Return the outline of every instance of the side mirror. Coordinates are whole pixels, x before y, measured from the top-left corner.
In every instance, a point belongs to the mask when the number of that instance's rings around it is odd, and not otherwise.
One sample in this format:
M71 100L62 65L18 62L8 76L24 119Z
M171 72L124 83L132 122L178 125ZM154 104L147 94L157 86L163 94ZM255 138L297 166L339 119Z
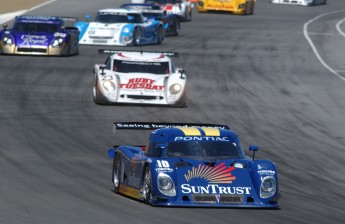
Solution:
M105 75L105 72L104 71L106 67L104 65L100 65L99 68L100 70L101 68L101 73L99 74L104 75Z
M89 16L91 15L86 15L85 17L87 21L88 22L89 22L91 17Z
M187 78L185 76L185 70L179 70L180 74L180 78L183 79Z
M114 158L115 156L115 149L114 148L110 148L108 151L108 157L110 158Z
M8 25L8 24L3 24L3 27L6 32Z
M259 147L254 145L250 145L252 146L249 146L249 150L252 151L253 151L252 159L254 160L255 158L255 152L258 151Z
M167 148L167 144L161 143L163 144L158 144L156 145L156 149L158 149L162 150Z

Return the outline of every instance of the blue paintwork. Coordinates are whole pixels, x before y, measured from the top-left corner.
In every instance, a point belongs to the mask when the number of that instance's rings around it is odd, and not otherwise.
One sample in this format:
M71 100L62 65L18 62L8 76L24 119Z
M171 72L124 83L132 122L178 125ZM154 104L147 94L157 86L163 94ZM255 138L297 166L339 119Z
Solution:
M126 178L121 181L122 186L140 192L139 195L127 195L137 198L142 199L144 175L145 167L149 165L151 172L151 180L152 186L149 204L160 206L187 206L210 207L246 207L269 208L278 208L278 200L280 196L278 185L278 174L274 163L268 160L255 160L245 155L237 135L234 131L230 130L219 129L220 139L229 139L232 145L234 143L239 151L237 158L226 158L222 157L210 159L199 159L186 156L184 157L167 157L167 145L178 142L183 142L195 136L187 135L179 128L172 127L158 129L151 132L149 146L157 145L162 154L155 156L147 155L148 149L145 152L141 147L129 146L115 146L107 151L110 158L120 157ZM243 202L233 203L222 203L218 200L213 203L199 203L193 202L192 195L193 190L195 194L199 192L207 193L213 197L228 196L236 194L243 198ZM196 170L202 171L200 169L208 169L213 172L214 176L220 175L220 169L226 169L225 175L236 178L230 183L213 183L203 175L198 176L194 175L188 181L186 176ZM173 180L176 191L176 196L169 196L164 194L158 189L157 178L160 171L169 176ZM276 192L271 197L263 198L260 195L261 180L268 177L273 178L276 182ZM205 138L199 142L211 142L219 140L209 140L211 135L206 135L201 128L197 128L201 132L201 136ZM251 149L257 151L258 146L250 146Z
M155 3L128 3L120 6L120 8L129 9L133 9L138 10L142 12L144 17L148 20L155 20L162 21L166 37L167 36L169 36L178 35L180 30L180 22L182 18L179 15L175 14L167 14L162 10L161 9L160 5ZM148 10L155 13L153 13L145 12L145 10ZM177 31L176 26L178 26L178 30Z
M30 49L35 48L40 48L46 49L51 46L55 40L62 39L61 45L64 43L69 43L74 35L75 38L78 34L78 30L72 27L65 28L64 20L62 17L40 16L28 16L24 15L15 17L15 21L12 28L0 31L0 40L3 44L0 44L2 47L6 45L4 42L4 38L11 38L15 46L19 48L23 48L27 49L26 53L30 54ZM10 54L15 52L1 52L3 53ZM0 52L2 51L1 46L0 48Z
M138 45L160 44L159 40L158 31L158 30L163 28L164 29L164 23L159 20L147 20L142 22L136 23L138 22L132 22L125 25L122 29L119 40L118 39L119 43L122 37L128 37L128 40L132 38L136 28L137 29L139 30L139 36L140 40ZM80 33L79 37L79 41L82 39L86 31L88 30L89 26L89 22L81 21L74 24L74 27L78 28L78 29ZM135 45L134 40L130 43L125 45ZM161 41L163 41L164 37L164 30L163 31L163 36ZM132 11L128 10L128 14L132 13L130 12Z

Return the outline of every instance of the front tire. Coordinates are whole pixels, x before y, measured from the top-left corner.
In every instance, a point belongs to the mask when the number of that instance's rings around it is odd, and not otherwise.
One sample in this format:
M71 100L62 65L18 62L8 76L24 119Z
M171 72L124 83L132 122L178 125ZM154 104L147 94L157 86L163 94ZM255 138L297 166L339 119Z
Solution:
M149 165L145 167L145 169L143 185L143 194L144 202L149 204L151 196L151 184L152 186L151 179L151 173Z
M141 38L140 36L139 29L135 29L134 31L133 38L133 44L136 46L140 46L141 44Z
M103 99L102 95L98 89L98 86L97 81L96 79L93 89L93 99L95 103L99 105L104 104L104 101L101 99Z

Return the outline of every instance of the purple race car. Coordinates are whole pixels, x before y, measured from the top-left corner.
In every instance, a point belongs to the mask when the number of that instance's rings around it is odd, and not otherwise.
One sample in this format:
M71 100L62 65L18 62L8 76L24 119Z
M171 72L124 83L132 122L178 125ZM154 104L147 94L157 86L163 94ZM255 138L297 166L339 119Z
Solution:
M79 51L78 38L79 32L77 28L73 27L65 27L65 21L71 20L76 22L76 18L41 16L30 16L26 15L22 16L16 16L13 27L7 30L7 25L3 25L4 29L0 33L0 54L12 54L35 55L69 56L70 55L77 55Z

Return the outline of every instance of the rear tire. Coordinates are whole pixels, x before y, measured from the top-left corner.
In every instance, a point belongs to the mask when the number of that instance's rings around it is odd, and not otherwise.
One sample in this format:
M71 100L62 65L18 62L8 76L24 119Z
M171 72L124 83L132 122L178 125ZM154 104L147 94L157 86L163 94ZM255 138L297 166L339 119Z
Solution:
M118 195L119 191L121 182L121 159L119 155L120 154L116 154L114 158L113 167L113 172L112 181L114 186L114 190Z

